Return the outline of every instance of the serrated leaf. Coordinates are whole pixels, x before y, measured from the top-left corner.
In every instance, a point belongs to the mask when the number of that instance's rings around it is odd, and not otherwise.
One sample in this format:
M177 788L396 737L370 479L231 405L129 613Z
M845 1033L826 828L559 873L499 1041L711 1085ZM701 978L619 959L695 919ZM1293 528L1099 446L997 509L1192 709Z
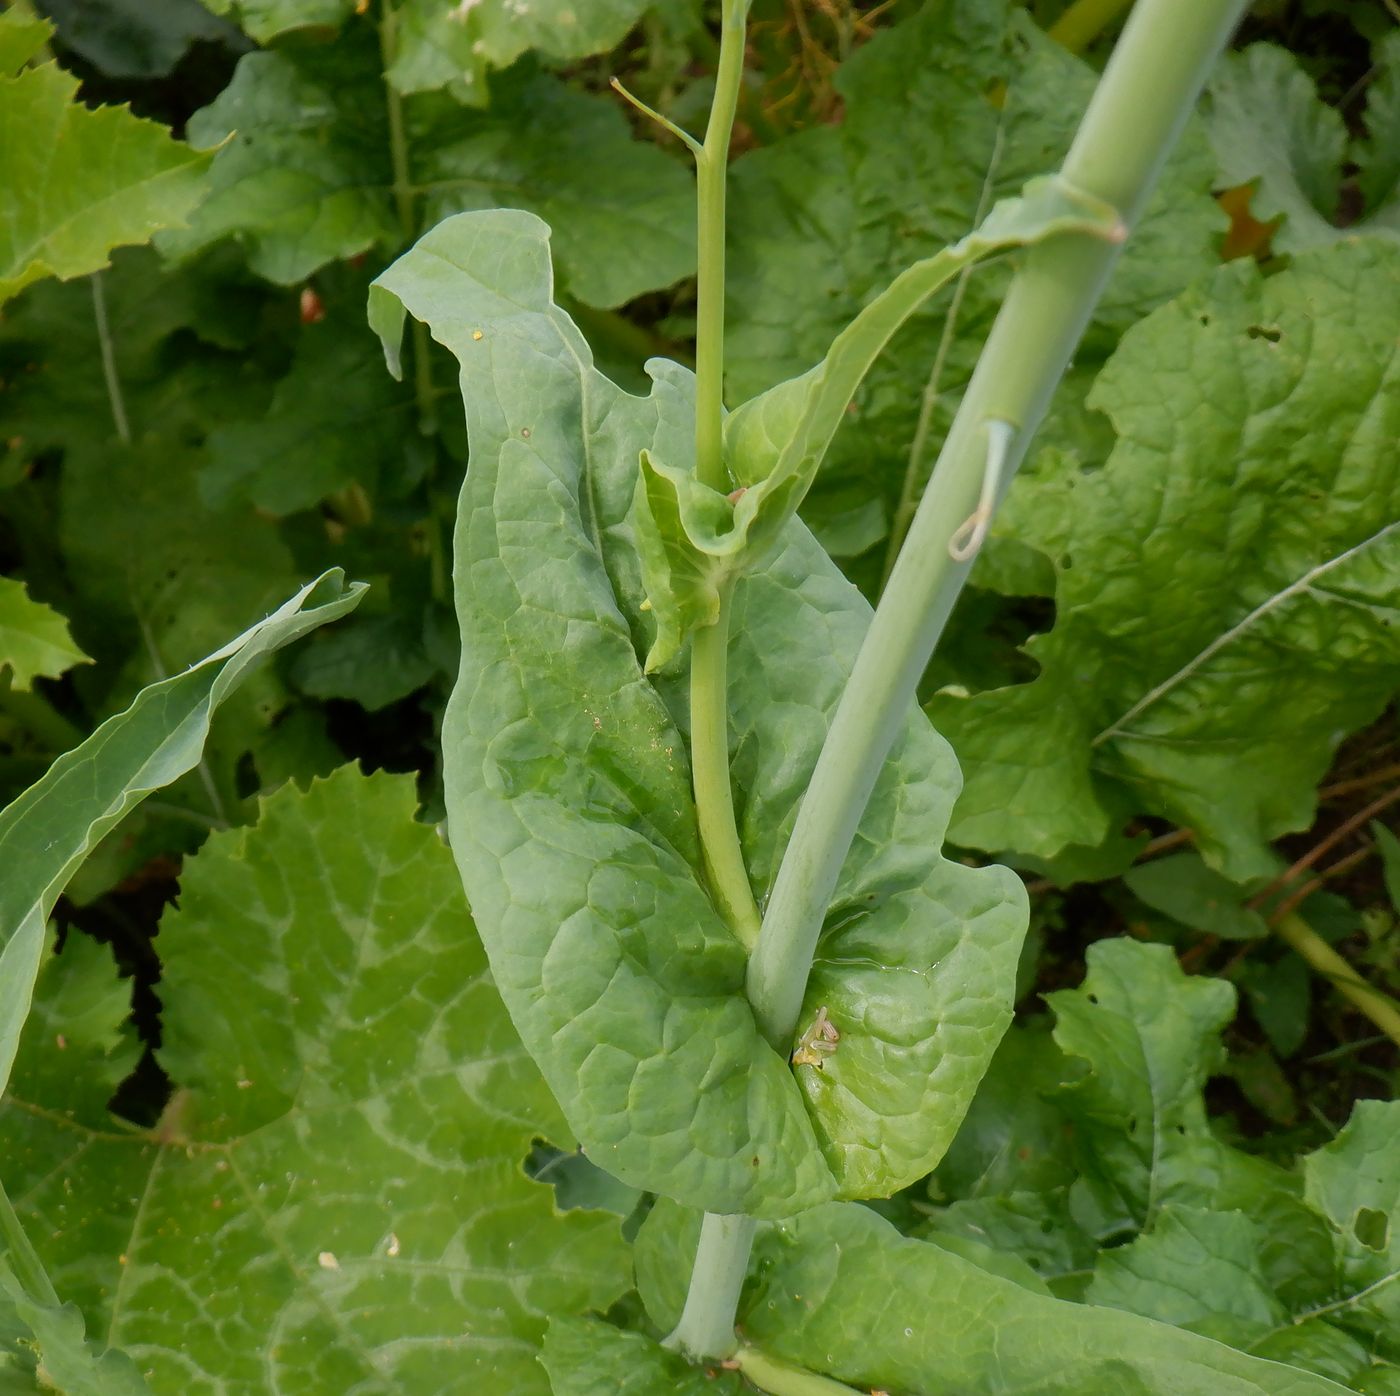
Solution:
M166 128L116 107L87 108L74 100L79 82L51 61L13 76L0 71L0 185L6 189L7 215L0 231L0 302L42 277L72 278L103 268L113 247L146 241L159 229L181 224L203 194L209 157L173 140ZM34 26L4 15L7 57L21 62L33 52Z
M75 665L92 662L73 641L64 617L49 607L30 598L25 584L20 579L0 577L0 679L9 670L11 686L20 691L27 690L35 677L58 677Z
M734 162L731 184L726 372L730 401L742 401L785 379L796 378L821 358L838 332L909 263L957 241L980 222L984 210L1061 162L1095 80L1092 72L1000 0L928 0L915 14L860 47L836 76L843 101L841 124L804 131ZM822 536L855 553L886 537L902 495L925 397L929 405L927 440L910 482L916 500L1005 289L1008 272L987 267L913 316L864 383L820 473L803 514ZM1222 217L1208 195L1215 165L1204 132L1193 123L1166 168L1162 184L1126 248L1078 360L1082 366L1101 362L1108 338L1216 264ZM906 138L917 127L928 139Z
M1210 1185L1217 1145L1207 1129L1202 1093L1206 1080L1223 1059L1219 1033L1233 1016L1236 998L1230 985L1220 980L1186 978L1169 947L1119 940L1097 942L1088 949L1088 968L1082 987L1045 996L1056 1014L1055 1040L1067 1056L1084 1060L1088 1072L1062 1090L1061 1101L1076 1123L1083 1185L1105 1218L1130 1217L1143 1225L1172 1197Z
M998 203L978 229L951 246L908 267L837 335L821 362L801 377L781 383L735 410L724 423L725 458L739 489L729 498L643 452L634 521L647 595L657 624L657 638L647 659L648 671L668 665L693 630L718 620L721 590L766 557L801 504L858 387L900 326L961 270L987 258L1067 231L1116 238L1122 227L1113 210L1079 195L1054 177L1032 179L1020 196Z
M694 267L693 184L682 166L651 144L634 140L615 101L571 90L554 77L522 68L492 83L490 110L472 111L443 96L419 96L404 103L408 194L425 227L456 211L510 204L531 209L560 223L560 274L570 292L590 304L612 306L685 277ZM403 246L406 231L389 194L395 182L377 39L369 22L356 20L335 43L251 54L241 60L230 87L190 121L190 140L204 149L221 145L211 171L212 192L184 233L161 239L161 249L182 258L226 236L238 237L258 274L285 285L301 281L327 263L373 250L389 252ZM631 229L627 255L618 255L619 219Z
M197 764L214 711L261 657L355 607L363 587L343 588L341 574L332 571L300 591L276 611L197 666L142 691L130 708L107 721L79 747L59 758L43 778L0 813L0 863L9 871L0 886L0 1091L9 1077L41 959L48 911L87 852L130 809L152 791L171 782Z
M1132 1396L1336 1396L1346 1389L1319 1377L1245 1355L1207 1339L1138 1316L1042 1296L926 1242L904 1238L871 1210L848 1204L829 1204L767 1230L756 1243L758 1280L746 1292L740 1316L747 1340L775 1355L861 1387L924 1393L1009 1390L1029 1396L1067 1396L1110 1390Z
M550 1322L542 1359L550 1378L554 1396L653 1396L663 1390L678 1396L740 1396L744 1386L737 1373L697 1368L638 1333L621 1330L599 1320L555 1319Z
M548 1392L537 1358L547 1316L609 1306L629 1285L616 1217L554 1213L549 1189L526 1179L521 1164L537 1134L568 1139L546 1090L513 1033L487 974L450 857L434 829L414 820L413 778L342 771L304 793L288 786L265 802L258 826L217 835L186 866L179 909L162 919L164 1065L177 1091L158 1128L123 1135L87 1120L57 1124L62 1098L18 1102L0 1118L7 1174L18 1174L39 1251L71 1252L73 1234L87 1232L87 1317L138 1358L158 1394L226 1387L261 1396L293 1387L309 1396L479 1392L483 1378L526 1396Z
M459 510L457 596L464 666L443 727L447 801L454 846L507 1006L593 1160L620 1179L716 1211L783 1215L835 1191L881 1196L926 1173L945 1149L1007 1020L1025 908L1021 882L1003 869L966 870L936 858L955 776L943 745L916 712L882 774L836 896L809 984L804 1022L825 1006L844 1036L824 1071L791 1067L759 1034L742 988L746 956L710 901L702 873L680 717L685 711L684 678L649 684L637 655L648 644L638 561L626 523L641 449L688 466L694 380L680 368L654 362L651 397L625 395L595 370L581 334L551 302L545 227L529 214L501 211L449 219L375 283L370 316L394 355L407 307L459 356L473 455ZM736 589L730 663L735 785L746 793L738 821L752 883L763 896L870 612L796 523L774 557Z
M7 9L0 17L0 74L8 76L17 71L42 51L53 31L53 26L38 17L28 17L16 9Z
M1251 203L1254 216L1265 221L1279 216L1284 221L1271 240L1278 251L1296 251L1366 234L1400 240L1400 168L1395 153L1400 131L1400 37L1392 32L1376 47L1374 69L1368 74L1366 120L1371 142L1351 145L1342 113L1320 102L1315 84L1295 54L1270 44L1258 43L1241 52L1224 55L1207 88L1209 125L1220 168L1220 184L1234 186L1259 181ZM1348 218L1345 228L1337 225L1345 164L1358 163L1368 216Z
M1362 239L1299 255L1287 272L1262 279L1253 263L1232 263L1131 330L1096 384L1089 403L1111 416L1119 440L1103 470L1074 478L1048 513L1070 518L1058 556L1056 627L1025 647L1042 667L1034 683L960 698L941 694L929 711L957 748L970 775L953 826L954 839L973 846L1051 855L1068 844L1095 845L1123 822L1124 806L1193 828L1206 862L1237 882L1276 868L1268 841L1311 823L1317 786L1340 740L1380 712L1400 681L1393 631L1400 598L1400 479L1391 468L1391 447L1400 427L1393 329L1400 312L1400 247Z
M33 1391L56 1392L66 1396L150 1396L150 1390L135 1364L124 1353L110 1349L95 1354L85 1337L83 1317L75 1306L44 1304L27 1294L4 1259L0 1257L0 1330L5 1326L3 1311L7 1304L28 1333L15 1341L20 1360L33 1359ZM0 1331L0 1379L5 1377L6 1352Z

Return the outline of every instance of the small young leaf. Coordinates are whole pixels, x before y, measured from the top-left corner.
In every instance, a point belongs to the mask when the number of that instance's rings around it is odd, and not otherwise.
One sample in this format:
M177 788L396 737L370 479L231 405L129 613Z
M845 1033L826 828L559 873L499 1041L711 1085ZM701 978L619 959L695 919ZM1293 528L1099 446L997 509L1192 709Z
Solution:
M1261 914L1244 905L1246 890L1206 865L1197 851L1187 850L1138 865L1124 874L1123 881L1142 902L1189 928L1226 939L1259 939L1268 934L1269 927Z
M1108 1223L1119 1218L1147 1223L1167 1200L1212 1185L1218 1146L1207 1128L1202 1090L1223 1056L1218 1034L1233 1016L1236 995L1225 981L1185 977L1169 947L1116 940L1096 942L1088 951L1088 970L1082 987L1046 995L1056 1015L1055 1041L1069 1057L1084 1059L1089 1071L1064 1089L1060 1098L1067 1113L1077 1122L1076 1141L1081 1161L1082 1185Z
M1383 875L1387 894L1396 913L1400 916L1400 839L1385 826L1373 820L1370 827L1376 842L1376 848L1381 858Z
M84 856L121 817L147 795L196 766L215 710L263 656L355 608L364 586L344 587L338 570L305 587L279 609L195 667L143 690L129 709L105 722L87 741L55 762L45 777L0 813L0 865L8 870L0 885L0 1091L8 1080L41 959L48 911Z
M458 513L456 582L463 668L444 723L445 780L452 841L504 999L592 1159L621 1180L715 1211L784 1215L831 1194L886 1195L926 1174L945 1150L1007 1020L1025 914L1023 884L1004 869L965 869L937 856L956 776L943 745L916 710L883 772L843 875L808 987L804 1026L824 1010L842 1037L824 1067L792 1066L760 1034L743 991L744 949L715 909L701 865L682 731L687 712L683 677L649 683L638 660L649 626L629 516L640 453L687 468L693 428L693 378L655 360L649 398L627 396L595 370L582 335L552 302L545 226L527 214L501 210L445 221L374 284L369 314L394 358L408 308L459 358L473 455ZM735 592L730 697L741 837L753 887L768 887L837 700L869 620L869 609L795 521L766 565L742 579Z
M0 18L0 147L0 186L6 190L7 214L0 228L0 303L42 276L72 278L103 268L113 247L146 241L160 228L180 224L203 194L209 157L173 140L166 128L116 107L89 108L74 100L79 82L51 61L11 76L47 32L9 11Z
M20 691L27 690L35 677L58 677L76 664L91 662L73 642L65 619L49 607L31 599L23 582L17 579L0 577L0 680L9 669L11 686Z

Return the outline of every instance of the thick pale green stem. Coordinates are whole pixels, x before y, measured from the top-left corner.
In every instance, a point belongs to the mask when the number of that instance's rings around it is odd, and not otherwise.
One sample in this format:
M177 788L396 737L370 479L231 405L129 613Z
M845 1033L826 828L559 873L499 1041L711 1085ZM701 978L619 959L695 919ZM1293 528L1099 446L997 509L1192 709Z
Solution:
M705 1214L690 1285L681 1319L665 1344L695 1358L726 1359L739 1347L735 1331L735 1318L756 1226L752 1217Z
M714 489L727 492L731 484L723 455L723 359L725 272L725 185L730 140L743 70L747 0L725 0L716 90L703 145L696 153L698 192L698 256L695 448L697 478ZM748 948L755 944L760 920L748 879L734 815L729 764L727 678L730 596L725 593L716 625L698 630L692 641L690 665L691 765L701 843L712 891L723 915ZM738 1347L733 1324L753 1238L754 1224L750 1218L706 1214L683 1315L668 1344L698 1358L726 1358Z
M954 543L978 505L986 467L989 422L1002 421L1015 429L1002 470L1002 490L1015 471L1081 336L1116 258L1116 246L1087 236L1063 234L1027 252L974 373L837 710L780 868L749 970L749 995L764 1032L780 1051L789 1048L799 1017L814 950L839 873L879 771L915 697L916 687L970 569L972 556ZM1137 217L1203 85L1205 77L1245 7L1245 0L1139 0L1100 83L1062 170L1068 182L1118 208L1128 226Z

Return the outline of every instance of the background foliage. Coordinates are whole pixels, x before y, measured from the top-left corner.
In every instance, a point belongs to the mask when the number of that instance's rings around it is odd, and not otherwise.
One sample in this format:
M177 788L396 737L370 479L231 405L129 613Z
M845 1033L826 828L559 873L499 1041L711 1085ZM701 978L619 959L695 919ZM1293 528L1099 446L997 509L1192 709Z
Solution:
M640 391L649 355L686 360L693 326L693 184L679 145L607 90L612 75L681 125L703 120L716 51L713 5L687 2L338 0L44 0L0 16L0 805L148 684L179 673L331 566L373 584L360 607L230 692L197 765L106 834L53 911L54 940L0 1119L5 1183L68 1308L32 1312L0 1266L0 1390L35 1391L48 1354L108 1348L99 1390L271 1390L284 1372L310 1393L469 1389L473 1370L524 1391L574 1391L582 1367L679 1379L639 1336L556 1322L548 1316L604 1312L656 1337L678 1303L686 1227L663 1205L646 1217L632 1275L616 1213L633 1235L648 1201L583 1161L492 990L445 850L437 735L458 659L449 596L451 518L468 456L454 362L419 331L396 383L364 318L368 283L426 230L458 210L521 207L551 224L557 296L614 382ZM1173 159L974 574L922 696L964 768L948 856L1018 868L1032 891L1032 931L1018 971L1018 1018L944 1162L878 1209L838 1203L767 1239L745 1322L782 1356L868 1386L921 1390L934 1357L909 1348L888 1371L864 1367L870 1290L913 1294L990 1275L1010 1333L1050 1295L1133 1312L1374 1394L1400 1391L1400 1128L1396 1045L1295 948L1308 933L1383 993L1400 993L1400 730L1396 730L1400 263L1400 36L1385 0L1273 0L1257 5ZM728 394L735 403L805 369L896 271L964 235L993 202L1059 161L1113 32L1073 54L1054 38L1059 0L756 0L732 177ZM996 265L964 276L906 325L849 410L803 515L849 579L875 600L1007 279ZM812 1246L851 1235L871 1273L827 1275L818 1316L792 1309ZM765 774L738 761L735 778L760 799Z

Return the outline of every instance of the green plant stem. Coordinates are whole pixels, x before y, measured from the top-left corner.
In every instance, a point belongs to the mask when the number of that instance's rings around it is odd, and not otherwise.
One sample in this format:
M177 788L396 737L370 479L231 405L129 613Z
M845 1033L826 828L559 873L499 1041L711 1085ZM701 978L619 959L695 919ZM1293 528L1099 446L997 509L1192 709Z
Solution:
M379 30L379 39L384 80L392 175L392 193L405 248L414 241L419 232L414 203L417 191L412 183L402 97L387 76L398 55L398 17L392 0L383 0ZM415 399L418 410L420 431L426 436L437 434L436 397L431 376L430 341L426 325L414 317L412 329Z
M697 325L695 443L697 478L715 490L728 491L730 478L723 457L723 405L722 396L725 272L725 184L729 147L743 68L747 0L726 0L716 89L703 144L697 151L698 316ZM750 950L756 942L760 918L749 883L735 820L729 766L727 679L730 597L726 588L716 623L695 632L690 659L691 764L698 823L706 868L717 905L736 934Z
M735 1316L744 1280L756 1225L752 1217L705 1214L703 1221L692 1276L681 1318L665 1345L698 1359L726 1359L736 1352Z
M44 1268L6 1194L0 1183L0 1244L0 1254L8 1258L16 1277L32 1299L44 1304L58 1307L60 1300Z
M816 943L837 878L881 767L914 702L917 685L973 563L950 556L950 544L979 503L985 467L988 422L1003 421L1016 430L1003 466L1001 493L1019 465L1094 308L1119 251L1117 245L1082 235L1061 235L1028 251L984 348L833 719L775 883L748 976L748 993L764 1033L779 1051L787 1051L797 1024ZM1137 218L1218 54L1246 5L1244 0L1139 0L1098 87L1062 169L1067 182L1117 208L1128 227Z
M1326 979L1396 1045L1400 1047L1400 1006L1388 996L1373 987L1295 911L1282 917L1275 928L1282 939L1303 958L1311 968Z
M723 457L723 401L722 397L725 273L725 185L730 141L743 67L748 0L725 0L716 88L703 146L696 154L698 259L695 450L697 478L715 490L729 491L729 477ZM690 655L691 766L701 844L712 891L720 910L746 947L754 945L760 921L745 867L734 814L729 764L727 681L730 593L726 588L716 624L695 632ZM727 1357L738 1347L733 1324L754 1234L752 1218L706 1214L683 1314L667 1343L694 1357Z
M132 438L122 390L116 364L105 299L105 290L101 271L91 274L90 280L103 374L116 433L123 444L130 444Z
M750 952L758 940L761 917L753 897L737 831L729 770L727 685L727 654L732 586L724 588L718 622L697 631L692 639L690 716L693 783L700 837L712 894L724 918Z
M736 1352L735 1359L741 1372L754 1385L771 1396L864 1396L863 1392L845 1384L774 1359L753 1348L743 1348Z

